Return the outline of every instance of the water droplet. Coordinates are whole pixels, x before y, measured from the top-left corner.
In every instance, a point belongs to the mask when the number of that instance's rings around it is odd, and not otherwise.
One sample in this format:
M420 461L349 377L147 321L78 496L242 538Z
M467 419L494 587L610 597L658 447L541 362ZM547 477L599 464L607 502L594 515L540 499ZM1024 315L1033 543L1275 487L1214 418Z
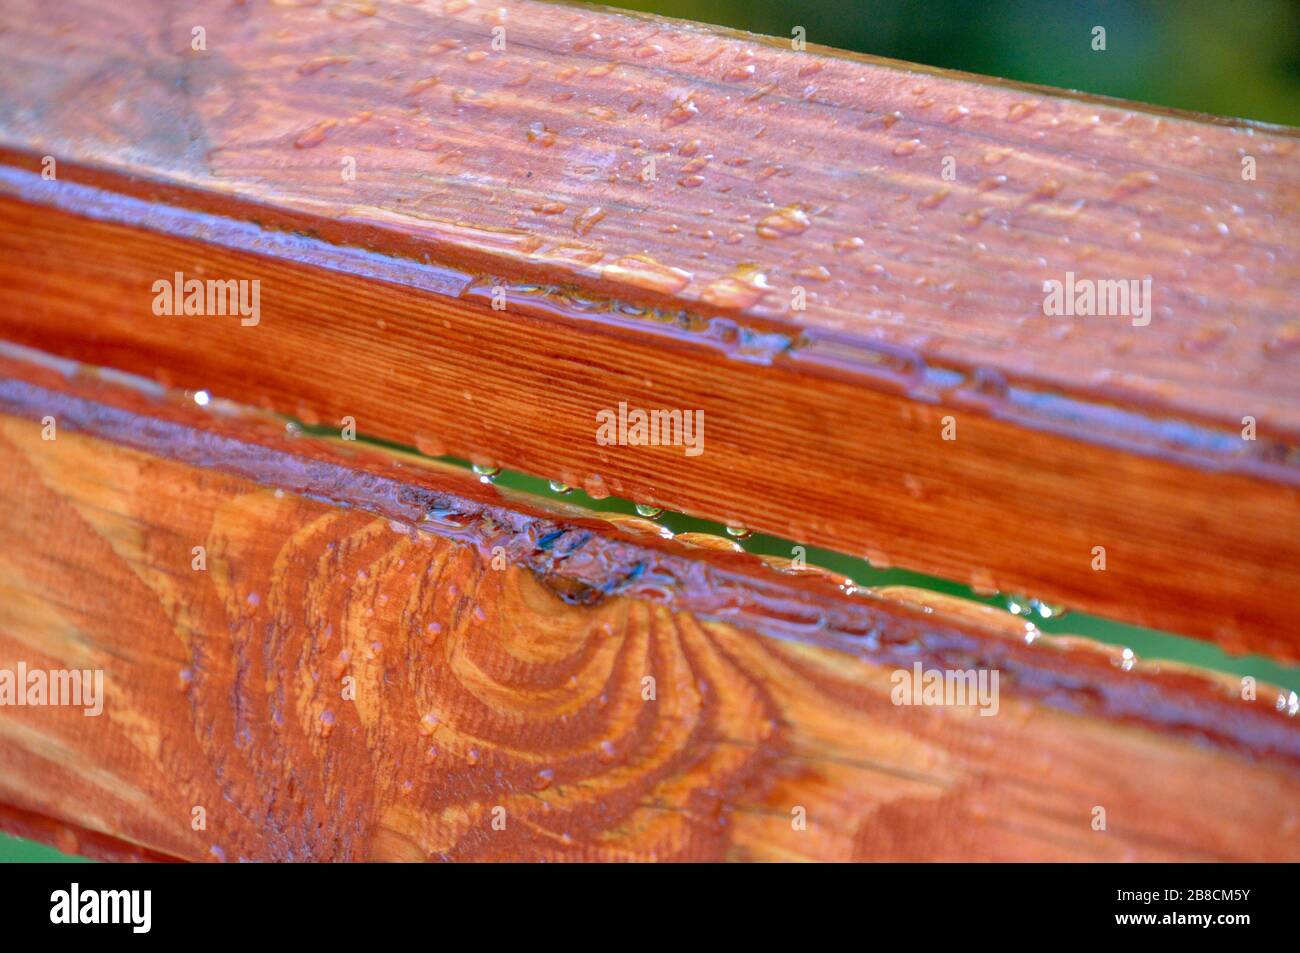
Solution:
M535 255L538 259L555 262L587 266L596 264L605 257L604 252L599 249L581 245L556 245L545 249Z
M921 146L921 140L914 138L899 143L892 149L892 155L899 157L911 155L915 153Z
M295 148L302 149L312 148L323 142L330 130L339 124L337 119L327 119L316 123L299 134L294 143Z
M591 207L583 209L573 219L573 229L577 234L584 235L593 228L607 213L598 205L591 205Z
M739 265L731 274L719 278L709 283L700 293L700 300L715 307L740 309L749 308L755 304L771 289L764 272L755 265Z
M604 266L601 273L604 278L627 283L643 289L665 294L671 294L681 291L693 277L691 273L681 269L665 265L647 256L626 256Z
M451 99L458 106L466 106L484 109L493 109L496 105L496 99L491 95L465 87L459 87L452 90Z
M1059 180L1053 178L1049 178L1037 183L1034 194L1038 197L1048 198L1055 197L1062 190L1063 186Z
M426 713L421 719L419 726L420 735L427 736L433 735L438 729L440 722L439 718L433 713Z
M650 519L655 519L662 515L663 508L647 504L641 504L639 503L634 505L636 512L641 516Z
M572 492L572 488L566 483L556 480L550 480L549 485L550 489L557 494L566 495Z
M737 543L724 537L706 533L687 532L679 534L674 538L679 542L692 547L729 552L743 552L743 548Z
M475 463L472 467L473 472L481 477L481 482L492 482L500 474L500 467L493 465L483 465Z
M750 537L751 531L743 526L739 525L727 525L725 528L727 534L732 537L738 539L746 539Z
M757 234L764 239L777 239L785 236L801 234L811 225L811 221L805 210L799 205L790 205L772 212L759 221L756 227Z
M609 490L600 474L592 474L586 478L583 484L584 491L593 499L600 500L608 498L610 494Z
M1045 620L1054 618L1058 618L1066 614L1067 609L1057 604L1053 604L1037 599L1031 599L1030 604L1039 617Z
M832 276L830 272L825 266L819 265L810 265L799 268L795 273L796 277L811 281L820 282L824 282L829 281Z
M874 568L883 570L893 568L892 560L886 551L873 548L867 550L864 555L864 559Z
M662 128L669 128L685 122L689 120L699 113L699 109L692 99L688 97L682 97L676 101L662 122Z
M1035 112L1039 104L1037 101L1018 101L1009 108L1007 115L1008 120L1012 122L1018 122L1023 120Z
M416 434L414 439L417 450L422 454L429 457L441 457L446 455L446 449L444 444L437 438L423 434Z
M1150 187L1158 182L1159 178L1156 172L1149 170L1139 170L1124 176L1116 186L1112 194L1116 198L1143 190Z
M319 718L319 732L322 738L328 738L334 729L336 720L335 714L330 709L322 712Z
M1023 616L1027 616L1032 614L1033 610L1029 600L1021 596L1009 595L1004 595L1002 601L1005 609L1014 615Z
M331 65L345 65L351 62L352 57L345 55L327 55L317 57L300 64L297 70L300 75L311 75Z

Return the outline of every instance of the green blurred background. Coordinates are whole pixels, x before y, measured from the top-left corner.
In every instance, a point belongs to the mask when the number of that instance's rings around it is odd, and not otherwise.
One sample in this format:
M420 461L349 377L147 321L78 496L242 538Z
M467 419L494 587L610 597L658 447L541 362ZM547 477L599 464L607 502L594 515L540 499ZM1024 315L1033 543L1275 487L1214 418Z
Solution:
M1114 2L1091 0L774 0L623 0L618 6L788 38L795 24L807 29L807 42L936 66L1209 113L1300 126L1300 3L1295 0L1181 0ZM1106 51L1091 50L1092 27L1106 27Z
M954 69L1221 115L1300 126L1300 3L1295 0L1169 0L1165 2L1110 3L1081 0L816 0L794 3L789 0L627 0L613 5L787 38L795 25L803 26L811 43ZM1067 631L1134 648L1140 658L1169 658L1258 677L1292 688L1300 688L1300 674L1259 659L1229 659L1210 645L1079 615L1069 615L1055 623L1043 622L1044 631ZM897 570L881 573L854 559L814 550L808 558L869 585L908 582L971 596L964 588ZM69 860L51 848L0 835L0 862ZM789 555L789 542L756 537L745 544L751 550ZM508 475L501 482L546 494L545 483ZM569 502L590 502L596 509L631 511L630 503L587 501L575 493ZM1091 50L1092 27L1106 27L1107 51ZM675 529L715 529L681 517L668 518Z

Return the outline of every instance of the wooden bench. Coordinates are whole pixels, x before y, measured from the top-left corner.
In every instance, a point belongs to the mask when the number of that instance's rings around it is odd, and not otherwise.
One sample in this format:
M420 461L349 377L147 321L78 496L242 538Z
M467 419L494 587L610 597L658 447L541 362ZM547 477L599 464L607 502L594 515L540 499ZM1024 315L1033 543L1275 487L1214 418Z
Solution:
M1028 618L920 587L868 588L805 563L811 546L1193 637L1288 664L1300 661L1300 171L1294 130L1179 114L625 13L520 0L205 5L164 15L151 3L19 2L1 14L0 177L0 670L102 671L103 714L39 704L0 711L0 829L101 858L201 860L652 859L1300 859L1300 704L1287 688L1154 660L1086 639L1045 634ZM727 534L671 533L658 523L493 484L498 467L557 483L797 543L786 560L744 552ZM992 692L934 705L919 689L933 673Z

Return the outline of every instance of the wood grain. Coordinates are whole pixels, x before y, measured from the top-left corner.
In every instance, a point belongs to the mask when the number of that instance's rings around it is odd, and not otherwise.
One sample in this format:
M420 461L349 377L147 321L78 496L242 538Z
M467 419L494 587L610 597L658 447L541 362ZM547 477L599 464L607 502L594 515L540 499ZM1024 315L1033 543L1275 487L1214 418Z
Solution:
M1300 279L1300 170L1292 131L1098 101L610 11L522 2L119 6L9 4L0 49L15 67L0 78L1 332L7 339L317 420L354 416L364 432L747 526L991 588L1016 591L1294 661L1300 654L1293 621L1300 584L1300 363L1295 305ZM703 410L706 452L688 459L673 448L603 447L594 442L594 414L619 405ZM152 315L152 283L177 273L262 281L262 322ZM1153 277L1153 320L1045 317L1042 285L1070 272L1096 279ZM56 181L36 175L46 154L59 161ZM194 25L206 28L207 50L189 48ZM506 290L506 311L489 308L492 287ZM1257 421L1258 440L1240 439L1245 416ZM1107 572L1093 571L1095 546L1107 548ZM807 310L792 310L795 286L806 290ZM505 50L490 47L495 27L505 28ZM940 439L948 415L958 439Z
M1173 667L1122 669L1107 651L1065 639L1024 640L1024 625L1006 614L909 592L849 595L820 573L775 572L751 555L699 549L509 495L448 469L300 438L218 408L211 414L83 372L5 362L0 387L0 666L104 668L108 692L101 718L62 708L6 708L0 722L0 826L100 854L195 860L658 859L1297 859L1300 822L1292 792L1300 770L1300 730L1262 690L1259 702L1242 702L1236 682ZM999 713L988 718L969 707L901 707L890 702L891 673L915 660L929 667L996 667L1002 674ZM1107 831L1091 830L1093 807L1107 808ZM56 440L41 439L44 415L59 422ZM192 569L194 545L206 547L206 570ZM206 809L206 829L192 829L193 808ZM505 829L493 829L493 808L504 808ZM796 807L806 811L806 830L791 824ZM643 697L645 676L655 678L655 699Z

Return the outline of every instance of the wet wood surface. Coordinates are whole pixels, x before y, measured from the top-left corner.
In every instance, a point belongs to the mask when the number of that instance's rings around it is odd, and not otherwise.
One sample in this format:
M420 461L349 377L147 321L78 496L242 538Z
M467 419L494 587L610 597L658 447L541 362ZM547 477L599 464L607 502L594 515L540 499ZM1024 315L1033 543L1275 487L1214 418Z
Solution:
M10 68L0 79L0 336L38 348L327 423L351 415L362 432L768 532L995 590L1015 591L1285 659L1300 657L1293 621L1300 584L1298 253L1300 178L1295 131L1153 111L616 12L527 2L429 3L6 5L0 50ZM1149 325L1122 316L1046 317L1043 285L1070 272L1085 280L1153 279ZM705 451L597 444L596 415L619 407L702 411ZM232 317L154 314L155 281L187 276L261 282L257 325Z
M1300 771L1300 731L1262 685L1257 701L1243 701L1238 680L1169 666L1123 665L1115 650L1049 635L1027 640L1024 622L1001 612L912 590L848 593L828 575L662 538L654 528L506 493L451 468L286 434L277 422L128 389L101 375L0 358L0 664L104 670L103 715L52 707L7 708L0 722L0 828L101 857L192 860L689 859L1300 859L1300 818L1293 793ZM997 708L894 705L894 673L920 662L926 669L985 668L1001 673Z

